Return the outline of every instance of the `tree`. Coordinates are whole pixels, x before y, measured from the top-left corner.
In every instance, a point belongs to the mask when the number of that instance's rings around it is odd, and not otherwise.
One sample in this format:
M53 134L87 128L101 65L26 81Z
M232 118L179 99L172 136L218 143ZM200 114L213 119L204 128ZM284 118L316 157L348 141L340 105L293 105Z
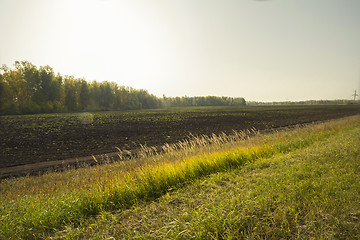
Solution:
M74 111L78 110L78 96L76 90L76 83L74 77L70 76L66 76L64 80L64 84L65 100L65 107L66 107L68 111Z
M89 84L83 79L81 80L80 81L80 89L79 98L79 102L81 109L81 110L85 110L88 106L90 102L90 95Z
M20 109L19 111L22 111L27 103L29 102L31 96L30 91L30 90L27 83L21 70L21 66L20 62L16 61L14 65L16 69L3 68L4 73L3 74L3 79L8 83L9 89L11 92L11 99L12 103Z
M5 107L12 103L10 92L9 86L7 82L5 80L2 74L0 72L0 113L4 112Z
M114 92L112 88L111 89L111 85L109 82L105 81L100 86L100 95L101 93L100 102L100 107L103 107L103 109L110 109L111 106L113 102L114 98Z

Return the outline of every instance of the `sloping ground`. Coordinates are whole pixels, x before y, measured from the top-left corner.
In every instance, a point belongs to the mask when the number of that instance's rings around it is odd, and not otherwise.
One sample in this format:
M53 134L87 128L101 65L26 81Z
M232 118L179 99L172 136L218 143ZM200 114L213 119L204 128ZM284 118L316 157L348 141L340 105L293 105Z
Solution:
M140 204L133 209L118 213L103 212L97 219L87 226L76 228L69 228L57 234L59 238L68 237L106 239L360 239L360 128L360 124L338 133L325 140L319 141L306 148L264 159L260 159L253 163L231 171L213 174L195 181L186 187L165 195L151 204L145 203Z
M205 152L201 148L186 149L181 157L168 158L161 155L138 162L119 163L46 175L39 177L29 177L3 181L0 185L0 238L7 239L61 238L68 239L152 239L239 239L246 238L279 239L283 238L290 239L355 239L359 238L359 227L360 207L359 201L360 183L358 179L360 172L360 122L358 116L264 136L257 136L246 141L232 144L228 149L222 144L215 145L215 151L210 151L214 145L204 145ZM187 154L188 151L198 152L197 156Z

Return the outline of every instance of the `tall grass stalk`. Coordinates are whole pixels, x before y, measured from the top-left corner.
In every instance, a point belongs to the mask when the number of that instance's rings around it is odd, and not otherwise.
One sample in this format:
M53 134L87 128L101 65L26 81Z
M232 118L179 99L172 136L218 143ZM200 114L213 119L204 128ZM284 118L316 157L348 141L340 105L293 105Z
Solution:
M60 189L50 188L46 191L38 191L34 190L32 194L25 195L10 186L22 184L36 188L36 182L45 181L49 175L37 178L28 177L13 181L5 181L1 183L2 199L0 207L1 233L0 237L5 239L18 238L28 239L45 237L54 231L61 230L65 225L77 226L85 222L90 218L104 211L123 210L131 207L142 201L151 201L174 189L178 188L194 180L215 172L224 171L242 166L261 158L268 158L277 154L285 153L308 146L315 142L326 138L338 131L359 122L359 118L350 118L341 121L325 123L291 131L261 136L257 136L257 141L250 141L251 144L237 144L224 134L220 136L202 137L198 138L194 141L183 142L178 144L180 151L176 146L164 145L164 154L147 156L139 160L119 163L115 163L116 168L112 169L110 165L96 167L85 170L71 170L67 173L50 174L50 177L56 177L60 180L62 175L75 174L79 184L75 187L66 181L59 183ZM222 146L226 143L230 144L227 149ZM198 155L191 153L198 151ZM97 174L91 175L97 170ZM211 140L212 144L207 144Z

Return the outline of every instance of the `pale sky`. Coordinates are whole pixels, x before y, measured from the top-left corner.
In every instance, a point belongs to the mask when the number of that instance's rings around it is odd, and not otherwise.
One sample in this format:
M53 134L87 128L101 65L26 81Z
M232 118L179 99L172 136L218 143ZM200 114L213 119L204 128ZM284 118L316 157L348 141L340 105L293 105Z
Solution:
M211 95L222 96L243 97L248 101L274 101L320 99L351 99L355 90L360 88L360 0L191 0L0 0L0 64L13 65L15 61L28 61L38 66L50 65L59 74L100 81L113 81L121 85L146 90L158 96L206 96Z

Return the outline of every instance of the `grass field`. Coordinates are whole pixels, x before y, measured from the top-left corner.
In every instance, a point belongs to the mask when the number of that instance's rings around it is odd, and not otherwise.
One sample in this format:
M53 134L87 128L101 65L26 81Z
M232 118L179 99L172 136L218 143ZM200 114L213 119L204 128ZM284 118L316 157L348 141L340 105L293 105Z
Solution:
M343 117L360 113L359 106L344 105L322 106L279 106L257 107L206 107L176 108L152 110L83 113L26 115L12 116L0 116L0 137L1 141L0 156L0 169L29 164L71 159L87 156L115 152L119 149L132 151L140 148L140 146L160 146L166 143L175 143L185 139L191 134L195 136L226 133L231 134L233 130L239 131L254 128L262 130Z
M150 239L241 239L245 238L264 239L359 239L360 219L360 184L358 180L360 172L360 120L358 116L346 118L268 134L256 134L248 139L243 132L234 132L232 136L217 135L207 138L198 138L186 142L178 143L178 150L172 145L166 145L167 152L163 154L145 156L135 160L66 171L61 173L51 173L36 177L28 177L4 180L0 183L0 209L1 231L0 239L57 239Z

